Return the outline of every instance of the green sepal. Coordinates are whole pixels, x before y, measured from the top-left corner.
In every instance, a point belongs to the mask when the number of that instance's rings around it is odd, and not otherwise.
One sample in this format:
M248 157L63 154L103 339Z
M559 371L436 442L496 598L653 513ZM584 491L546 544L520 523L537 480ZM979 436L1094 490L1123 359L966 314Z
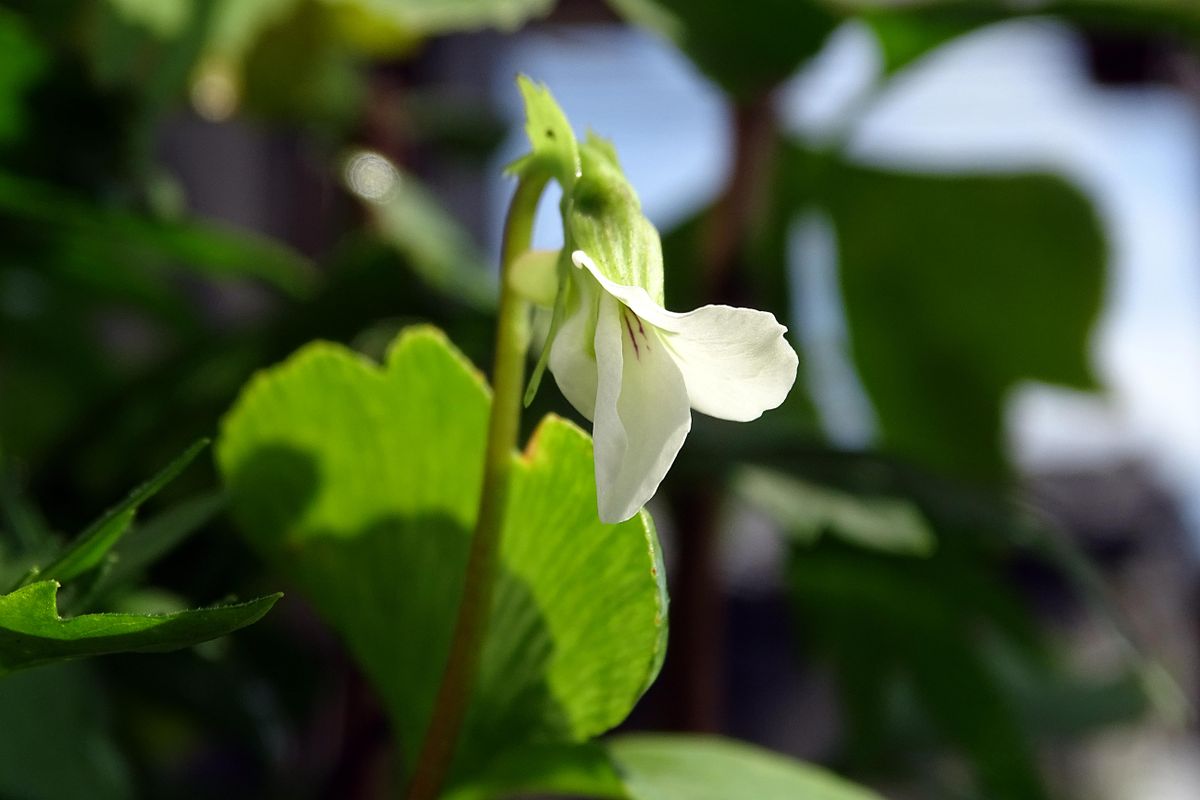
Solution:
M510 164L506 171L512 174L524 174L537 169L545 170L559 182L565 193L569 192L581 170L579 148L573 131L565 115L545 85L534 82L526 76L522 75L516 79L525 103L526 119L525 128L532 152Z
M607 278L622 285L643 287L660 306L664 301L662 248L658 232L643 214L638 197L621 170L611 143L593 135L580 148L582 173L570 195L566 216L567 227L576 249L582 250L592 259Z
M551 348L565 315L570 283L570 251L569 246L564 246L560 251L556 266L557 278L557 287L550 327L538 359L527 385L523 400L524 406L528 408L535 397L547 367Z

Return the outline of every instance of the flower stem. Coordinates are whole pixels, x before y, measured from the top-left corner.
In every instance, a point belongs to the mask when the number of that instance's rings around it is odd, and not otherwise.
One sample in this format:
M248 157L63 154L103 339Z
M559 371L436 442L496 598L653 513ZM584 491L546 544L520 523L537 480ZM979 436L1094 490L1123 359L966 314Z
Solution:
M529 346L529 305L510 285L509 270L516 257L529 249L536 208L548 178L544 174L521 177L506 218L501 259L501 282L493 376L493 392L480 503L469 555L464 587L450 649L432 714L406 796L408 800L435 800L449 773L459 735L473 695L496 579L500 542L508 495L510 473L519 430L526 354Z

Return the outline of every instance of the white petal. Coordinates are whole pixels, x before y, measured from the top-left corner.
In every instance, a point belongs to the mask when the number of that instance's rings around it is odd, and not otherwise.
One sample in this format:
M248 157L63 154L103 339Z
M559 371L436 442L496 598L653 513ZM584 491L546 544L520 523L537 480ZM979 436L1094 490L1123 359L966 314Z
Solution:
M609 524L630 518L653 496L680 449L692 423L683 376L652 326L640 325L640 320L611 295L601 294L595 339L599 384L594 423L595 465L600 519Z
M649 319L657 325L651 318L656 315L676 316L661 307L644 288L636 286L627 286L613 282L604 276L593 260L583 250L574 250L571 255L573 263L578 267L585 269L598 281L605 292L619 299L637 315L643 319Z
M571 253L573 262L593 275L607 293L621 300L643 320L658 328L676 359L685 381L691 405L702 413L737 421L750 421L783 402L795 381L799 358L784 337L786 330L770 313L721 305L709 305L688 313L670 312L655 303L644 289L614 283L603 276L594 263L582 250Z
M577 273L572 275L572 287L569 295L564 319L551 346L549 367L561 392L572 405L589 420L594 419L597 390L597 368L594 345L599 288L588 276Z
M769 312L718 305L709 305L674 318L672 332L662 331L662 338L672 351L685 382L691 406L700 412L719 418L737 421L750 421L783 402L795 382L799 358L785 338L786 329Z

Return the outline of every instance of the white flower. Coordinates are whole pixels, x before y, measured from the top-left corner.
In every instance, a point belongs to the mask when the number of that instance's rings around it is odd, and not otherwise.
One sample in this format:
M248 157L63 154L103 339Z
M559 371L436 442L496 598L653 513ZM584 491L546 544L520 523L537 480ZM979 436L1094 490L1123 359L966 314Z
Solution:
M566 399L594 424L595 466L600 519L609 524L630 518L653 496L680 449L691 426L691 409L733 421L750 421L782 403L794 383L799 358L784 337L786 329L768 312L712 304L684 314L667 311L642 287L621 285L607 278L588 254L578 249L571 254L574 290L549 354L549 366Z

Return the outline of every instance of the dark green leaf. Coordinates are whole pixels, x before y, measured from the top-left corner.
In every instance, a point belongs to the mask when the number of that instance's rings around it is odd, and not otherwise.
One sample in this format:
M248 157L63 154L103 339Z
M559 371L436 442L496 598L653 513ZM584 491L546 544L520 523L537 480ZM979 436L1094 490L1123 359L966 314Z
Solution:
M740 97L752 97L769 90L788 78L805 61L817 52L838 21L834 13L815 0L763 0L748 4L716 0L609 0L610 4L630 22L649 28L679 46L704 73L731 94Z
M943 44L981 27L1015 17L1034 15L1041 17L1056 15L1067 21L1095 30L1133 32L1186 37L1194 42L1200 42L1200 7L1188 0L1054 0L1027 6L1021 3L987 2L962 2L958 0L925 0L921 2L881 2L877 0L836 0L843 9L856 12L872 29L880 41L885 70L890 73L902 69Z
M58 615L56 600L58 585L55 581L41 581L0 597L0 674L61 660L127 651L156 652L183 648L219 637L256 622L271 608L281 595L265 596L249 602L161 615L93 614L64 619Z
M1072 185L1053 175L993 175L939 176L901 173L841 164L825 176L823 197L836 229L841 286L854 359L877 416L885 447L951 474L987 478L1003 472L1002 407L1009 392L1021 381L1036 380L1083 389L1095 388L1087 344L1103 298L1107 252L1105 235L1091 203Z
M886 73L895 73L917 61L935 49L961 35L1001 17L999 13L981 15L978 8L960 4L958 9L948 8L942 14L926 13L911 13L903 9L872 9L861 15L878 40L883 58L883 67Z

